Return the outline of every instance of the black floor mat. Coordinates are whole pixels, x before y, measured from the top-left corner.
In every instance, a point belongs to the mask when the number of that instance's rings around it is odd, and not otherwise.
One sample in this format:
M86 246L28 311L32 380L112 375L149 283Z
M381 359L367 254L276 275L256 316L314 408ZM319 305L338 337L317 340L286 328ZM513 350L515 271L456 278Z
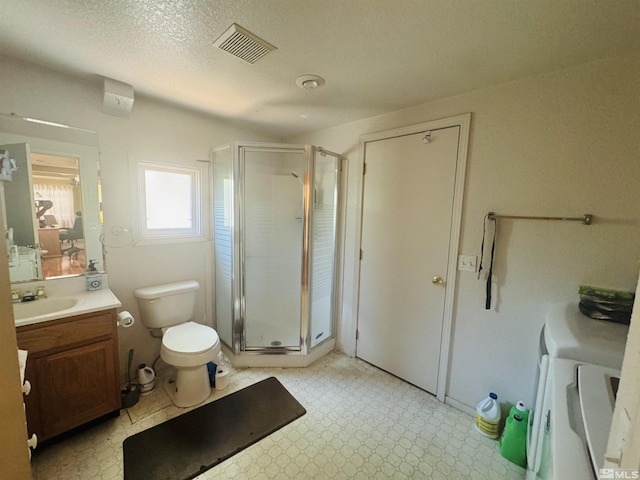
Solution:
M123 441L124 457L124 480L182 480L191 479L303 415L307 412L275 377L271 377L130 437Z

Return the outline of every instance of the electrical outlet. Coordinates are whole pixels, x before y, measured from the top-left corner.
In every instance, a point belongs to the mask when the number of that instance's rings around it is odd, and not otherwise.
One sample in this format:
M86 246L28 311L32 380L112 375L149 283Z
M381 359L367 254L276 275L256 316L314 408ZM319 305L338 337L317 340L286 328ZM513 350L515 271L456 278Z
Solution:
M458 260L458 271L465 271L476 272L477 264L477 256L469 255L459 255Z

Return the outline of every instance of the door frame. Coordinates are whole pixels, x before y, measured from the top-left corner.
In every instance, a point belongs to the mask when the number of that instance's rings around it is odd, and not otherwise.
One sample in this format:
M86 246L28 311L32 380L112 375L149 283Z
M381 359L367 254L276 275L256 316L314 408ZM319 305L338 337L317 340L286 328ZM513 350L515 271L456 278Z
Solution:
M456 292L457 262L460 234L469 138L471 118L471 112L459 115L404 127L367 134L360 136L360 153L357 166L358 174L356 196L356 226L354 248L354 301L352 308L352 316L355 320L352 324L351 336L354 340L355 352L357 348L357 341L356 337L359 317L360 267L360 255L362 232L364 181L364 165L366 153L366 143L428 131L443 129L458 126L460 128L454 185L454 196L452 212L453 217L450 231L443 319L443 326L440 347L436 396L441 402L445 401L454 301Z

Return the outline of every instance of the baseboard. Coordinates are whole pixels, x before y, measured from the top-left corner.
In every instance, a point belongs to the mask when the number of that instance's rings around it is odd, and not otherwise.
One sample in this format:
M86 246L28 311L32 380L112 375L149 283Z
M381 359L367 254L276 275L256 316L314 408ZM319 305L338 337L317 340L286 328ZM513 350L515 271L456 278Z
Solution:
M475 409L464 404L448 396L445 396L445 404L447 404L471 416L475 416Z

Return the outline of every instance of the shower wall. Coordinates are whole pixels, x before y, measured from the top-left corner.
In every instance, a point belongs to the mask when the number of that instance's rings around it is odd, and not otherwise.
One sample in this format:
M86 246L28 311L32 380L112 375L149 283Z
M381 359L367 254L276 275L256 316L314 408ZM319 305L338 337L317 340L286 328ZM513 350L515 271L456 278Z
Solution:
M311 266L311 348L333 335L331 320L333 316L335 276L338 200L337 177L339 166L335 157L316 154L314 165L313 213L312 230L313 234Z
M325 152L317 147L239 143L215 150L213 164L213 190L216 321L220 338L233 354L252 353L306 354L333 339L335 318L338 214L339 156Z
M233 184L231 158L231 152L229 146L216 151L212 169L213 175L213 187L214 238L215 300L215 314L217 321L217 331L220 338L226 345L233 345L233 334L232 323L234 304L232 296L233 272L233 232L234 228L233 213Z

